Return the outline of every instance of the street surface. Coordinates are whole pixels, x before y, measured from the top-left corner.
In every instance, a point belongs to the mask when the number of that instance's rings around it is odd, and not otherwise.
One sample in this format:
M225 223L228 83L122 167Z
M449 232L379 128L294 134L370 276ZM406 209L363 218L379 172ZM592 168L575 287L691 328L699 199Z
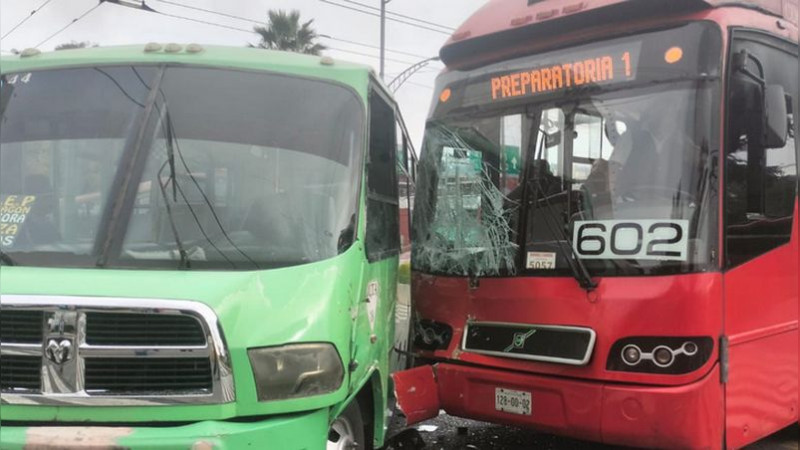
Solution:
M418 448L433 450L532 450L620 450L617 447L580 441L538 433L526 429L496 425L452 417L442 413L439 417L411 427L419 431L419 435L424 443L424 447L418 442L390 442L386 450L404 450ZM800 450L800 427L794 426L743 450ZM392 419L388 436L394 436L403 431L402 418L395 414Z

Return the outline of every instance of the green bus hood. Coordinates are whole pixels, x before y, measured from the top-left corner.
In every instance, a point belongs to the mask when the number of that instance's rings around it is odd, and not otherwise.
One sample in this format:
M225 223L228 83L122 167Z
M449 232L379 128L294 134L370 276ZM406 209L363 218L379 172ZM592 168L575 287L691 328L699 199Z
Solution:
M115 298L171 299L201 302L211 307L218 316L232 358L236 398L234 402L222 405L123 407L68 406L64 407L4 405L0 409L0 420L127 421L167 421L221 419L240 416L301 411L330 406L343 400L348 394L348 378L337 392L303 399L259 403L247 352L248 348L303 342L331 342L336 346L346 368L350 360L352 330L360 292L363 257L361 245L355 244L346 252L332 259L299 266L259 271L234 271L61 269L2 266L0 270L0 290L1 294L106 297L112 305Z

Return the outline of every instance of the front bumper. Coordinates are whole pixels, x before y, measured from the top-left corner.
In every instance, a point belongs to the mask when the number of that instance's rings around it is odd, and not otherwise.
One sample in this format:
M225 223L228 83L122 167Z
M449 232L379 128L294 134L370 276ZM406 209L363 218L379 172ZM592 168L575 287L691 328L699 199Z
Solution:
M9 426L0 423L0 450L31 449L121 449L190 450L255 449L297 450L304 449L313 450L325 448L328 430L329 410L323 409L314 412L287 416L279 416L258 421L245 422L208 421L179 426L151 426L147 427L127 426L103 427L81 426Z
M555 434L615 445L652 448L717 449L722 445L722 390L717 366L703 379L689 385L672 387L656 387L584 381L469 366L442 363L435 366L435 378L432 370L419 368L407 372L411 375L403 378L403 373L394 374L398 404L409 418L422 419L435 415L441 407L451 415L490 422L528 427ZM532 398L532 415L519 415L495 410L495 391L496 387L529 392Z

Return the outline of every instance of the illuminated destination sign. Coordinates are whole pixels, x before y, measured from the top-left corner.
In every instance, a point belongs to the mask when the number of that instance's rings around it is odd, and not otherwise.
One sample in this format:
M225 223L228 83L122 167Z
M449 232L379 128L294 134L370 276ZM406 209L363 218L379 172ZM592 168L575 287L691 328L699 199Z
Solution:
M475 110L499 108L517 108L524 104L544 103L563 97L597 95L609 90L632 88L690 79L717 80L721 77L722 38L718 25L700 20L673 28L648 31L640 34L587 42L579 45L504 60L474 68L446 71L437 78L437 91L430 116L440 118L450 115L473 114ZM491 55L492 49L487 47L486 53Z
M613 48L605 48L591 53L560 55L556 54L552 61L529 61L537 64L534 68L515 69L505 74L492 76L488 83L492 101L545 94L582 86L632 81L636 80L636 64L639 52L638 46L617 46Z

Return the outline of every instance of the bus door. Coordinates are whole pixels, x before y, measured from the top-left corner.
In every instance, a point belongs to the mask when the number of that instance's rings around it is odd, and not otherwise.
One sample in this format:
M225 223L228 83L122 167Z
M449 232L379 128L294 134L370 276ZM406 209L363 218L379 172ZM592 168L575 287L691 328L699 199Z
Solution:
M727 447L737 447L797 421L798 399L798 282L797 185L797 166L793 119L793 111L797 110L798 90L797 44L756 32L737 30L732 35L727 98L727 121L723 161L725 178L723 223L724 229L724 335L722 341L723 382L725 386ZM764 118L777 111L784 114L778 100L781 96L785 102L785 118ZM773 122L785 131L774 133L767 131L776 129L765 122Z

